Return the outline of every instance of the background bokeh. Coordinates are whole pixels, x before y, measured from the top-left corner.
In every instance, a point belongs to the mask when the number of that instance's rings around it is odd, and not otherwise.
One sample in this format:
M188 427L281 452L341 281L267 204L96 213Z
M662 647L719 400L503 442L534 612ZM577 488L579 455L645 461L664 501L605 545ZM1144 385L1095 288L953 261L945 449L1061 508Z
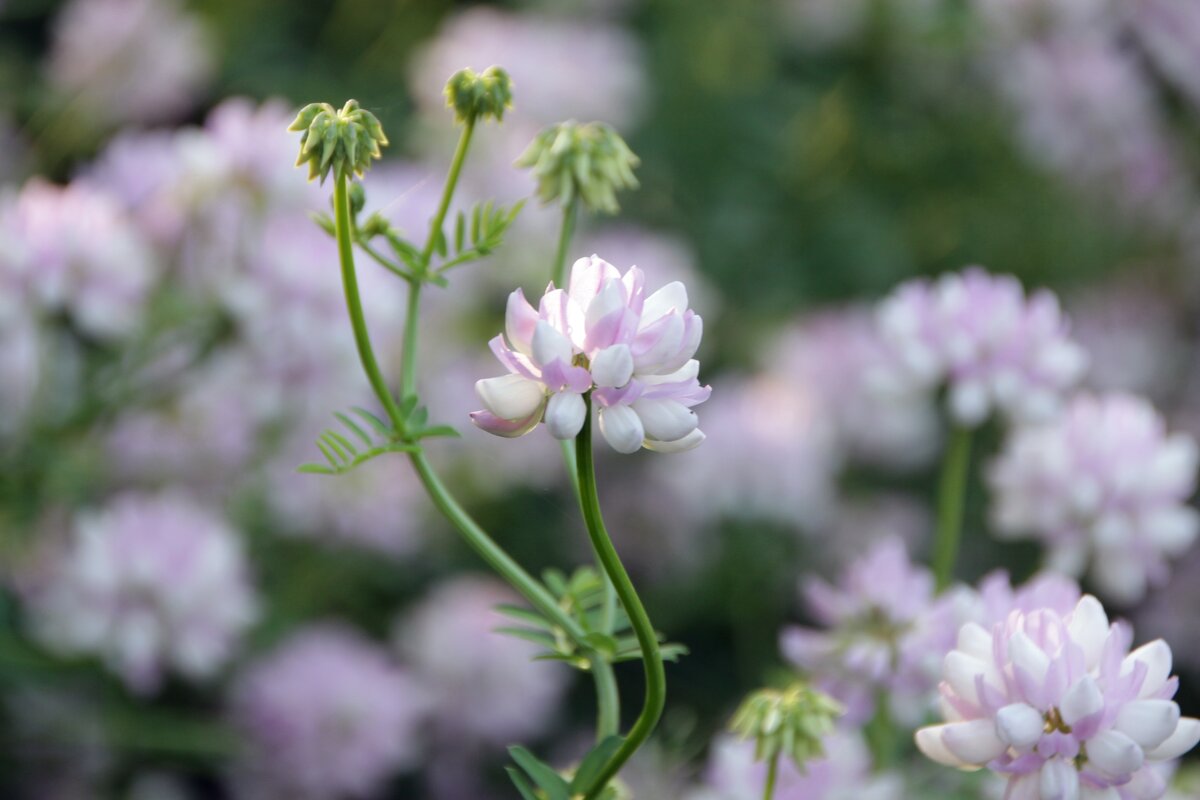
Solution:
M811 620L798 587L807 576L831 576L877 538L898 535L924 556L942 424L931 401L882 402L864 377L877 355L871 305L902 280L978 264L1057 291L1090 358L1089 387L1150 397L1172 430L1200 436L1200 5L1188 0L548 0L487 4L416 0L204 0L0 0L0 797L28 798L386 797L467 800L507 797L503 746L519 740L565 762L586 747L593 721L590 682L559 663L531 662L528 644L495 634L494 604L513 600L433 510L404 460L381 458L339 479L297 473L334 410L370 402L344 315L333 244L308 215L328 208L328 193L293 167L297 139L285 130L301 103L355 98L379 116L392 143L366 180L367 204L419 238L427 227L456 135L440 91L453 70L502 64L516 81L513 113L479 131L458 203L530 197L534 184L511 163L542 126L567 118L609 121L641 158L639 191L622 195L620 215L584 218L572 252L644 268L653 286L682 278L707 331L700 358L714 399L699 409L707 444L681 457L606 455L599 468L606 515L657 626L692 652L669 670L670 700L660 734L628 776L642 798L684 797L738 699L785 666L778 639L784 625ZM485 526L531 571L587 563L586 539L553 441L540 434L496 441L466 423L476 379L497 373L485 343L500 328L507 291L539 292L548 278L559 213L529 204L497 256L454 273L449 289L429 291L420 391L436 420L458 426L463 438L431 444L431 456ZM1200 712L1200 553L1195 546L1143 600L1109 607L1136 622L1139 642L1161 635L1172 641L1185 713ZM1022 580L1038 567L1038 547L991 538L983 475L1002 433L988 427L977 449L960 577L971 582L1000 565ZM367 314L391 375L398 364L403 286L363 260ZM639 698L641 674L635 664L617 671L626 696Z

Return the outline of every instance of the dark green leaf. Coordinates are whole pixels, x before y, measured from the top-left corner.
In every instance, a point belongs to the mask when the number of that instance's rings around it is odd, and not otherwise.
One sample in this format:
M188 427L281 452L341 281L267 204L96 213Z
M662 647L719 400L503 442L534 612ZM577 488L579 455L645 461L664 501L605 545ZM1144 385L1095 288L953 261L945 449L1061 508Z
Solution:
M588 788L624 741L624 737L613 735L606 738L594 747L582 760L571 781L569 788L572 793L582 793Z
M506 767L506 772L509 774L510 778L522 796L523 800L539 800L534 792L533 788L523 774L514 767Z
M530 751L520 746L512 746L508 748L510 754L517 763L541 789L546 792L549 800L570 800L568 784L554 769L537 759Z

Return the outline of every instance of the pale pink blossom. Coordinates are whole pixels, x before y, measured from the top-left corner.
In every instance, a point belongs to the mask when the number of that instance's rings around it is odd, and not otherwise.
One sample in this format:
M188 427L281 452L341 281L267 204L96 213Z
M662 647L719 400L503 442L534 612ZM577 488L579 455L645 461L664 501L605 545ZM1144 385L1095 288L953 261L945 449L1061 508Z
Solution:
M472 414L473 421L487 432L510 437L521 436L543 422L553 437L568 440L578 435L585 418L584 394L589 392L598 407L599 430L616 451L629 454L643 447L672 453L698 445L704 438L692 407L708 399L711 389L698 384L699 363L693 359L702 335L702 319L689 309L686 288L676 281L646 297L642 271L633 266L624 274L595 255L575 262L566 291L549 285L536 311L519 289L509 296L505 332L491 340L492 350L510 374L477 382L476 390L486 409Z
M941 689L943 723L917 730L916 743L925 755L941 764L966 769L986 768L1007 777L1009 800L1156 800L1166 792L1165 782L1153 764L1178 758L1200 741L1200 720L1181 717L1179 706L1173 702L1179 680L1171 676L1171 649L1160 639L1131 651L1132 631L1125 623L1110 624L1102 605L1093 597L1085 595L1067 615L1048 608L1013 612L989 629L972 622L959 629L957 647L945 656Z

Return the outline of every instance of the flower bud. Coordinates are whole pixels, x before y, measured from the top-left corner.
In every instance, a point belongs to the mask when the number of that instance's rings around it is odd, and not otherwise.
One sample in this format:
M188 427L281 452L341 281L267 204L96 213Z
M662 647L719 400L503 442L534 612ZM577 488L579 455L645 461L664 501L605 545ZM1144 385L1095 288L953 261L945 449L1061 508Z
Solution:
M460 70L449 79L444 90L447 100L447 106L455 110L456 121L467 123L490 117L501 122L505 110L512 107L512 81L505 70L497 66L492 66L478 74L468 68Z
M538 197L545 205L557 200L565 206L578 196L592 211L613 214L618 210L616 191L637 188L638 182L632 171L640 162L618 133L605 123L595 122L583 124L568 120L541 131L516 162L518 167L531 167L538 184Z
M841 704L802 681L796 681L784 690L764 689L751 694L742 704L733 717L730 727L744 738L753 738L756 744L755 757L759 760L771 760L786 754L802 771L806 762L820 757L824 754L822 741L833 729L836 718L844 712Z
M309 180L319 177L323 182L332 168L339 174L362 176L372 160L381 157L380 147L389 143L379 122L372 113L361 108L356 100L348 100L340 111L325 103L308 104L300 112L288 130L302 132L300 154L295 165L309 164Z

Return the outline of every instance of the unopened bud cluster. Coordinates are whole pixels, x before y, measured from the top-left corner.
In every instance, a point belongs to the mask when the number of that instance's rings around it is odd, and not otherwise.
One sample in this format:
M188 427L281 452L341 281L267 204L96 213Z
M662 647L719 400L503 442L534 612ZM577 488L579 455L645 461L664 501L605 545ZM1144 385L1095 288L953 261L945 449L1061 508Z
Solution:
M640 162L618 133L609 125L598 122L583 124L568 120L541 131L516 163L521 167L531 167L538 184L538 197L546 205L557 200L565 206L578 196L592 211L613 214L619 210L615 192L639 186L633 170Z
M382 157L380 147L389 144L379 121L371 112L361 108L356 100L350 100L339 110L326 103L315 103L304 106L288 130L301 132L301 148L297 166L307 163L309 167L309 180L319 177L323 182L332 168L338 174L362 176L372 160Z
M824 756L823 740L833 731L836 719L843 713L843 707L836 701L800 680L782 690L764 689L754 693L745 700L733 717L730 728L744 738L755 740L755 759L769 761L786 754L801 770L808 761Z
M505 110L512 107L512 82L506 71L500 67L492 66L478 74L469 68L458 71L448 81L445 88L447 106L454 110L457 121L464 123L490 118L501 121Z

